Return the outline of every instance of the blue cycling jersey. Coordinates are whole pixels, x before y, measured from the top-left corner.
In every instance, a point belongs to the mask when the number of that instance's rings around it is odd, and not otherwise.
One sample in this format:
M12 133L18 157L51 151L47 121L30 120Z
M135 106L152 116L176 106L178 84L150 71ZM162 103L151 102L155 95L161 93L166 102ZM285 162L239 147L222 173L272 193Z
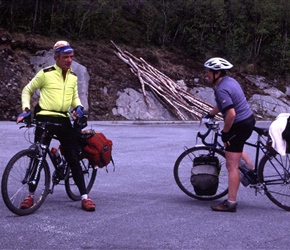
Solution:
M244 120L250 117L253 113L247 101L243 91L241 87L237 81L231 77L227 76L225 76L217 86L215 90L215 97L218 109L222 114L225 119L225 117L226 111L231 108L234 108L236 113L236 117L235 118L234 123Z

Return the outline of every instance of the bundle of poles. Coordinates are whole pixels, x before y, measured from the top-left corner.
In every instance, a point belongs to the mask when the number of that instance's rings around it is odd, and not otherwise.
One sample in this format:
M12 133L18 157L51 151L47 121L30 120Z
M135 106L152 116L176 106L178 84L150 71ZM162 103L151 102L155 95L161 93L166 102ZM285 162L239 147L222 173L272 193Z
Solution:
M157 99L179 120L185 121L186 120L198 120L212 109L212 105L201 100L185 90L179 85L174 81L158 70L152 66L148 64L145 60L141 58L137 58L133 55L127 51L122 51L112 40L111 42L115 48L114 52L118 58L128 65L132 73L138 77L146 104L151 109L151 105L147 97L145 86L147 86ZM217 116L217 120L221 118L220 116Z

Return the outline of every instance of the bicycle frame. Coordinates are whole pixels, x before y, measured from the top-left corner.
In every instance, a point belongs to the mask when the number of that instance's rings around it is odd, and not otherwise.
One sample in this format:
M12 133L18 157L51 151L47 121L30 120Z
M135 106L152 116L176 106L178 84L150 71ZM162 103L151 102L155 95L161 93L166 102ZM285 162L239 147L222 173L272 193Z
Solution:
M52 160L52 154L49 149L49 144L50 146L51 139L57 139L56 136L50 134L48 128L46 128L50 125L55 126L61 126L60 124L48 122L36 122L36 127L42 130L40 140L38 141L33 143L29 148L35 151L36 154L39 161L35 171L33 170L34 175L31 180L29 184L36 186L37 184L37 179L39 174L41 170L41 167L43 163L44 159L46 159L47 153L56 171L58 167ZM53 190L54 184L50 192L53 193Z
M48 154L55 171L53 172L52 179L52 186L49 192L52 194L55 186L62 180L66 181L69 177L69 172L67 164L63 165L59 165L55 163L52 159L54 154L49 150L50 144L52 139L58 140L57 136L51 134L48 127L51 126L55 126L59 127L63 125L61 124L50 122L46 122L34 121L34 124L36 124L36 127L42 130L40 134L41 134L40 140L31 144L30 148L34 150L36 154L39 161L36 169L31 169L34 174L32 180L29 184L31 183L32 185L37 186L37 179L42 167L43 162ZM89 171L82 160L80 160L84 173L89 173ZM28 125L31 126L31 123Z
M217 148L223 151L225 150L225 148L220 142L219 144L218 138L221 137L221 133L219 133L220 127L219 129L219 124L214 121L212 122L214 123L206 124L208 130L203 134L202 135L199 131L197 134L197 139L201 137L202 143L206 146L208 146L213 148L213 150ZM268 130L263 128L254 127L254 131L256 132L258 137L255 143L252 143L248 141L245 142L245 145L255 148L255 155L254 170L257 174L259 163L260 151L262 151L264 155L268 155L269 151L270 152L267 146L267 144L262 141L263 136L268 136ZM207 136L209 135L212 130L214 133L214 137L211 143L207 142L206 141Z
M60 164L52 159L52 153L49 149L50 147L51 140L57 138L49 128L53 126L62 126L61 124L48 122L39 122L34 120L33 122L25 122L25 125L20 127L29 129L36 126L38 130L36 135L40 137L32 139L29 134L28 140L31 144L29 148L24 149L18 152L10 159L5 168L2 176L1 185L1 191L4 202L10 211L18 215L28 215L38 210L45 200L48 194L52 194L55 186L61 181L64 181L65 190L69 198L74 201L78 201L81 200L81 195L73 177L69 163ZM87 192L88 192L92 189L97 173L97 169L92 166L88 159L79 159L80 165L84 180ZM22 204L25 200L27 196L33 197L32 200L33 204L27 208L23 208ZM54 165L54 171L51 176L50 165ZM49 155L52 164L47 163L47 154ZM75 136L78 136L78 129ZM81 154L81 149L79 153Z
M207 119L208 122L204 122L208 130L203 134L199 132L197 134L196 140L201 139L202 145L196 143L194 147L188 148L177 158L174 167L174 178L179 188L187 195L193 198L201 200L212 200L220 198L224 196L228 193L228 175L224 174L226 169L225 148L223 144L219 139L221 136L219 125L216 121ZM285 210L290 211L290 156L289 151L284 155L279 154L272 146L271 140L267 128L254 127L254 131L258 134L254 141L247 140L244 145L251 148L255 148L255 152L251 152L255 154L254 165L254 173L250 171L244 172L239 168L241 178L245 178L249 181L244 186L248 186L255 189L255 193L265 194L275 205ZM219 192L211 196L201 196L195 192L194 185L190 182L191 168L194 158L201 155L211 155L219 158L223 169L219 176L219 184L218 188ZM211 138L206 138L213 132Z
M262 151L264 155L267 155L268 151L269 151L266 146L266 144L262 142L261 137L262 139L262 135L256 130L259 129L255 127L254 130L257 133L258 137L255 143L252 143L247 141L246 140L245 145L255 148L255 156L254 169L255 173L257 173L259 165L260 151Z

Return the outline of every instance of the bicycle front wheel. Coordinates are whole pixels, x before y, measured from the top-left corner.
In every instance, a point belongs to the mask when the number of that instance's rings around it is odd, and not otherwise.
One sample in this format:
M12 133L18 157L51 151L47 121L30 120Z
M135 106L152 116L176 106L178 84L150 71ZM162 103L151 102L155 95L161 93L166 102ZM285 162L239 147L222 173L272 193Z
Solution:
M281 156L279 153L274 156L269 156L265 155L261 160L259 165L258 174L258 178L259 182L263 185L265 193L270 200L276 205L281 208L285 210L290 211L290 155L286 154L285 156Z
M89 193L93 186L97 173L97 169L90 165L88 159L83 158L85 159L80 160L80 163L82 167L82 170L86 187L87 191L87 193ZM66 192L70 199L74 200L72 201L77 201L81 200L81 196L78 188L73 179L73 177L70 168L68 167L69 174L65 181L65 186Z
M183 152L178 158L175 163L174 168L174 177L176 182L178 186L184 193L193 198L201 200L214 200L220 198L224 196L228 193L228 175L226 167L226 161L224 152L218 149L213 149L212 147L204 146L201 146L190 148ZM218 157L221 169L219 173L219 183L217 191L214 195L198 195L194 190L194 188L191 182L191 172L193 165L193 160L197 157L203 155L207 155L214 156Z
M26 149L19 152L11 158L6 167L3 173L1 184L2 191L2 195L4 202L10 211L16 214L21 216L30 214L36 211L43 203L45 199L49 192L50 176L50 170L45 159L39 169L38 167L39 161L38 156L35 151L30 149ZM37 178L37 187L34 193L34 204L32 207L25 209L21 209L20 205L29 194L29 186L31 189L31 182ZM40 171L37 173L38 169Z

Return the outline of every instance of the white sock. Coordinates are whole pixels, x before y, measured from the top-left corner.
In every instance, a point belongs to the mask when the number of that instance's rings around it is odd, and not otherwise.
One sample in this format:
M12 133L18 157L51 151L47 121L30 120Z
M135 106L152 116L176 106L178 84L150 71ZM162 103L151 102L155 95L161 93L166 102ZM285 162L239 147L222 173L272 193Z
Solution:
M85 194L81 196L82 201L83 200L88 198L88 194Z
M232 201L227 200L228 205L235 205L237 203Z

